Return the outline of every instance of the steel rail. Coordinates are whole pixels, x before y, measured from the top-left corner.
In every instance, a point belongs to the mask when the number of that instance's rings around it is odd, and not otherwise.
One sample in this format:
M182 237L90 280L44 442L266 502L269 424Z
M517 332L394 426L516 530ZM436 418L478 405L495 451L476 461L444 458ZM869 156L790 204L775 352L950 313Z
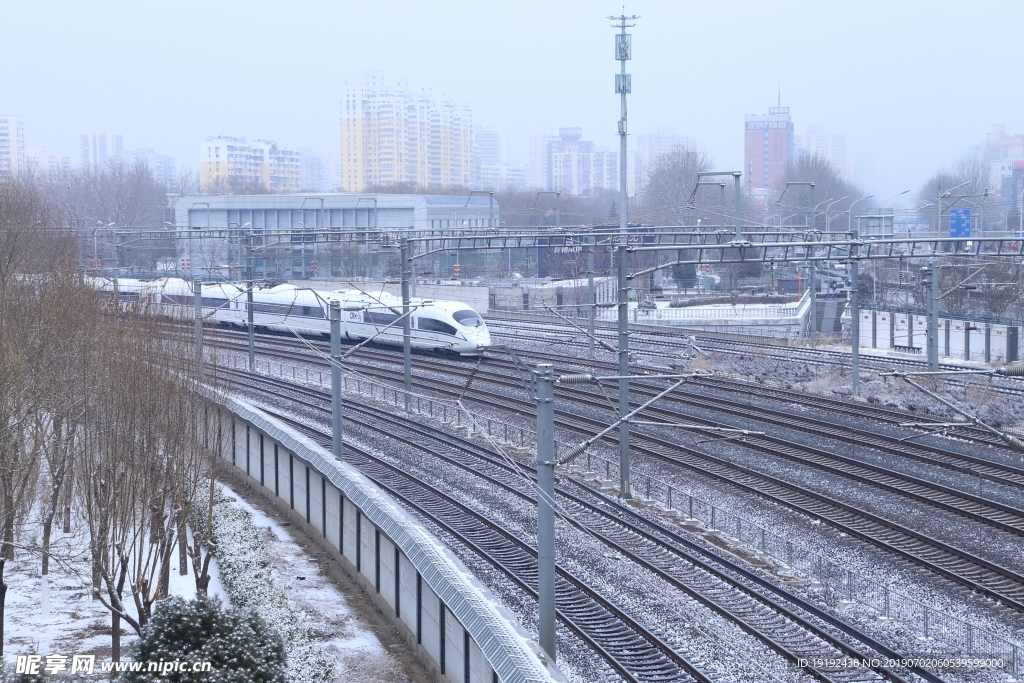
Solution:
M871 655L855 649L780 603L780 599L788 601L891 658L899 658L896 653L877 641L799 598L762 579L754 582L777 596L773 598L752 591L727 573L732 570L748 580L757 575L737 564L729 562L709 551L689 541L684 551L667 544L656 533L673 534L670 530L638 515L637 519L656 530L651 532L610 516L600 506L612 503L612 499L568 479L584 493L599 499L597 503L590 502L559 487L558 494L578 508L599 518L587 527L594 533L594 523L602 526L601 532L596 535L623 554L698 600L706 606L735 620L745 629L794 663L811 656L822 656L813 639L820 639L843 655L861 659L870 659ZM402 442L422 449L424 438L443 438L447 445L469 452L472 459L485 458L489 464L500 469L511 470L508 465L476 444L417 423L411 428L408 419L379 413L361 406L350 406L349 410L392 425L415 429L423 437L413 440L398 435L389 427L386 433ZM471 463L462 462L435 451L431 454L476 476L486 476L489 482L535 505L534 497L481 471ZM320 406L301 400L302 405L326 410L327 394L303 387L297 388L274 378L260 377L258 381L287 388L319 400ZM706 577L695 577L680 566L680 561L692 564L700 570L742 592L740 597L723 598L721 586L710 583ZM863 671L855 670L815 671L821 681L863 680ZM637 543L630 535L654 543L654 549L647 548L646 557L638 550L627 547L627 542ZM811 638L793 632L792 624L779 623L779 614L808 631ZM895 681L906 680L894 672L876 669L881 674ZM399 468L368 454L364 455L397 472L403 471ZM304 430L317 433L313 427L282 417ZM777 613L773 624L772 615L758 610L754 602ZM939 680L926 672L914 670L928 680ZM689 584L700 583L697 588L687 584L680 574L686 575ZM535 476L535 470L526 464L525 468ZM570 520L578 528L584 527L578 521ZM618 534L608 526L619 527ZM328 437L318 433L326 443Z

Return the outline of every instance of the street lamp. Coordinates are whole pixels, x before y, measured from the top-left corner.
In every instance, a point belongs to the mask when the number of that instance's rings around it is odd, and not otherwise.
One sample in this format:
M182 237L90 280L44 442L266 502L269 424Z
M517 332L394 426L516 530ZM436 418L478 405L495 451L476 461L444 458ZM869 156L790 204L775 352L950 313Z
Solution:
M892 196L885 201L882 206L883 211L891 200L899 196L901 196L910 192L909 188L908 190L903 191Z
M826 219L826 232L828 232L830 227L829 211L831 206L836 203L840 202L848 198L848 196L844 196L829 203L826 207L825 213Z
M859 202L872 198L875 194L871 194L864 197L858 199L851 203L847 211L848 215L848 231L852 231L852 210L854 205Z
M936 237L940 236L941 232L941 216L942 210L941 206L943 198L949 197L951 192L962 187L969 184L970 181L966 181L943 192L941 190L941 185L938 185L938 197L936 197L935 211L936 223Z
M892 199L902 195L906 194L911 191L908 189L892 196L885 200L882 205L881 209L881 213L880 220L884 229L884 214L886 207ZM893 235L895 238L895 222L893 219ZM907 237L909 240L909 232L910 228L908 223L907 230Z

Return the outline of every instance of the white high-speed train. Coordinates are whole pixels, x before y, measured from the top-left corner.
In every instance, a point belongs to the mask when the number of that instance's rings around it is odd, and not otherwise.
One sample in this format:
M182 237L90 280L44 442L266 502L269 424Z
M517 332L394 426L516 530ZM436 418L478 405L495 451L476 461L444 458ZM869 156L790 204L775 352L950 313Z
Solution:
M374 343L402 346L401 298L387 294L370 294L355 290L319 291L283 284L265 288L256 287L253 292L253 319L256 330L291 332L329 337L328 301L339 300L342 310L342 332L348 340L358 341L371 338ZM418 349L455 353L464 356L477 356L491 342L486 324L479 314L464 303L413 298L410 302L411 347ZM194 313L194 295L191 282L178 278L135 280L120 278L116 285L120 295L146 304L158 306L161 313L175 317L192 317ZM205 320L215 320L224 325L244 328L247 323L247 297L244 288L230 283L204 283L202 287L202 309ZM96 283L99 289L113 292L114 281L106 280Z

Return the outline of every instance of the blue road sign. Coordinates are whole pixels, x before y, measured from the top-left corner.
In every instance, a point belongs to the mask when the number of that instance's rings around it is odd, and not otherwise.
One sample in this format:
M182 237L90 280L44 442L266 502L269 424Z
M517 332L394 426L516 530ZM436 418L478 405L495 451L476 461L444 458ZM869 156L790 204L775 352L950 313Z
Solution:
M951 209L949 213L950 215L950 238L969 238L971 235L971 209Z

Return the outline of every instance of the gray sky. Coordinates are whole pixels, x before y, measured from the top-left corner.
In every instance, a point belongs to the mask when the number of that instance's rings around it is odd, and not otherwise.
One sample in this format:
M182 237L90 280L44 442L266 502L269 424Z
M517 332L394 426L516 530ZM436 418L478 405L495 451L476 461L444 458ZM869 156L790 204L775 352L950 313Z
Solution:
M150 147L177 156L179 164L195 167L199 141L221 129L336 153L340 84L372 69L452 92L456 99L472 105L475 125L494 125L525 152L528 137L548 127L583 126L585 139L614 146L619 99L613 92L613 31L605 17L622 12L619 4L577 0L494 2L376 2L179 0L175 2L39 0L6 4L4 40L0 44L0 113L25 115L27 144L78 157L78 135L98 127L124 135L126 147ZM1020 27L1024 25L1024 3L1014 0L973 3L924 0L670 2L666 0L634 0L625 10L642 16L634 30L629 132L642 133L652 126L670 126L706 146L725 171L742 166L743 114L766 113L781 82L783 105L789 105L799 133L808 123L848 136L849 156L873 159L866 190L887 196L918 185L982 140L993 123L1006 123L1010 133L1024 132L1024 95L1020 74Z

